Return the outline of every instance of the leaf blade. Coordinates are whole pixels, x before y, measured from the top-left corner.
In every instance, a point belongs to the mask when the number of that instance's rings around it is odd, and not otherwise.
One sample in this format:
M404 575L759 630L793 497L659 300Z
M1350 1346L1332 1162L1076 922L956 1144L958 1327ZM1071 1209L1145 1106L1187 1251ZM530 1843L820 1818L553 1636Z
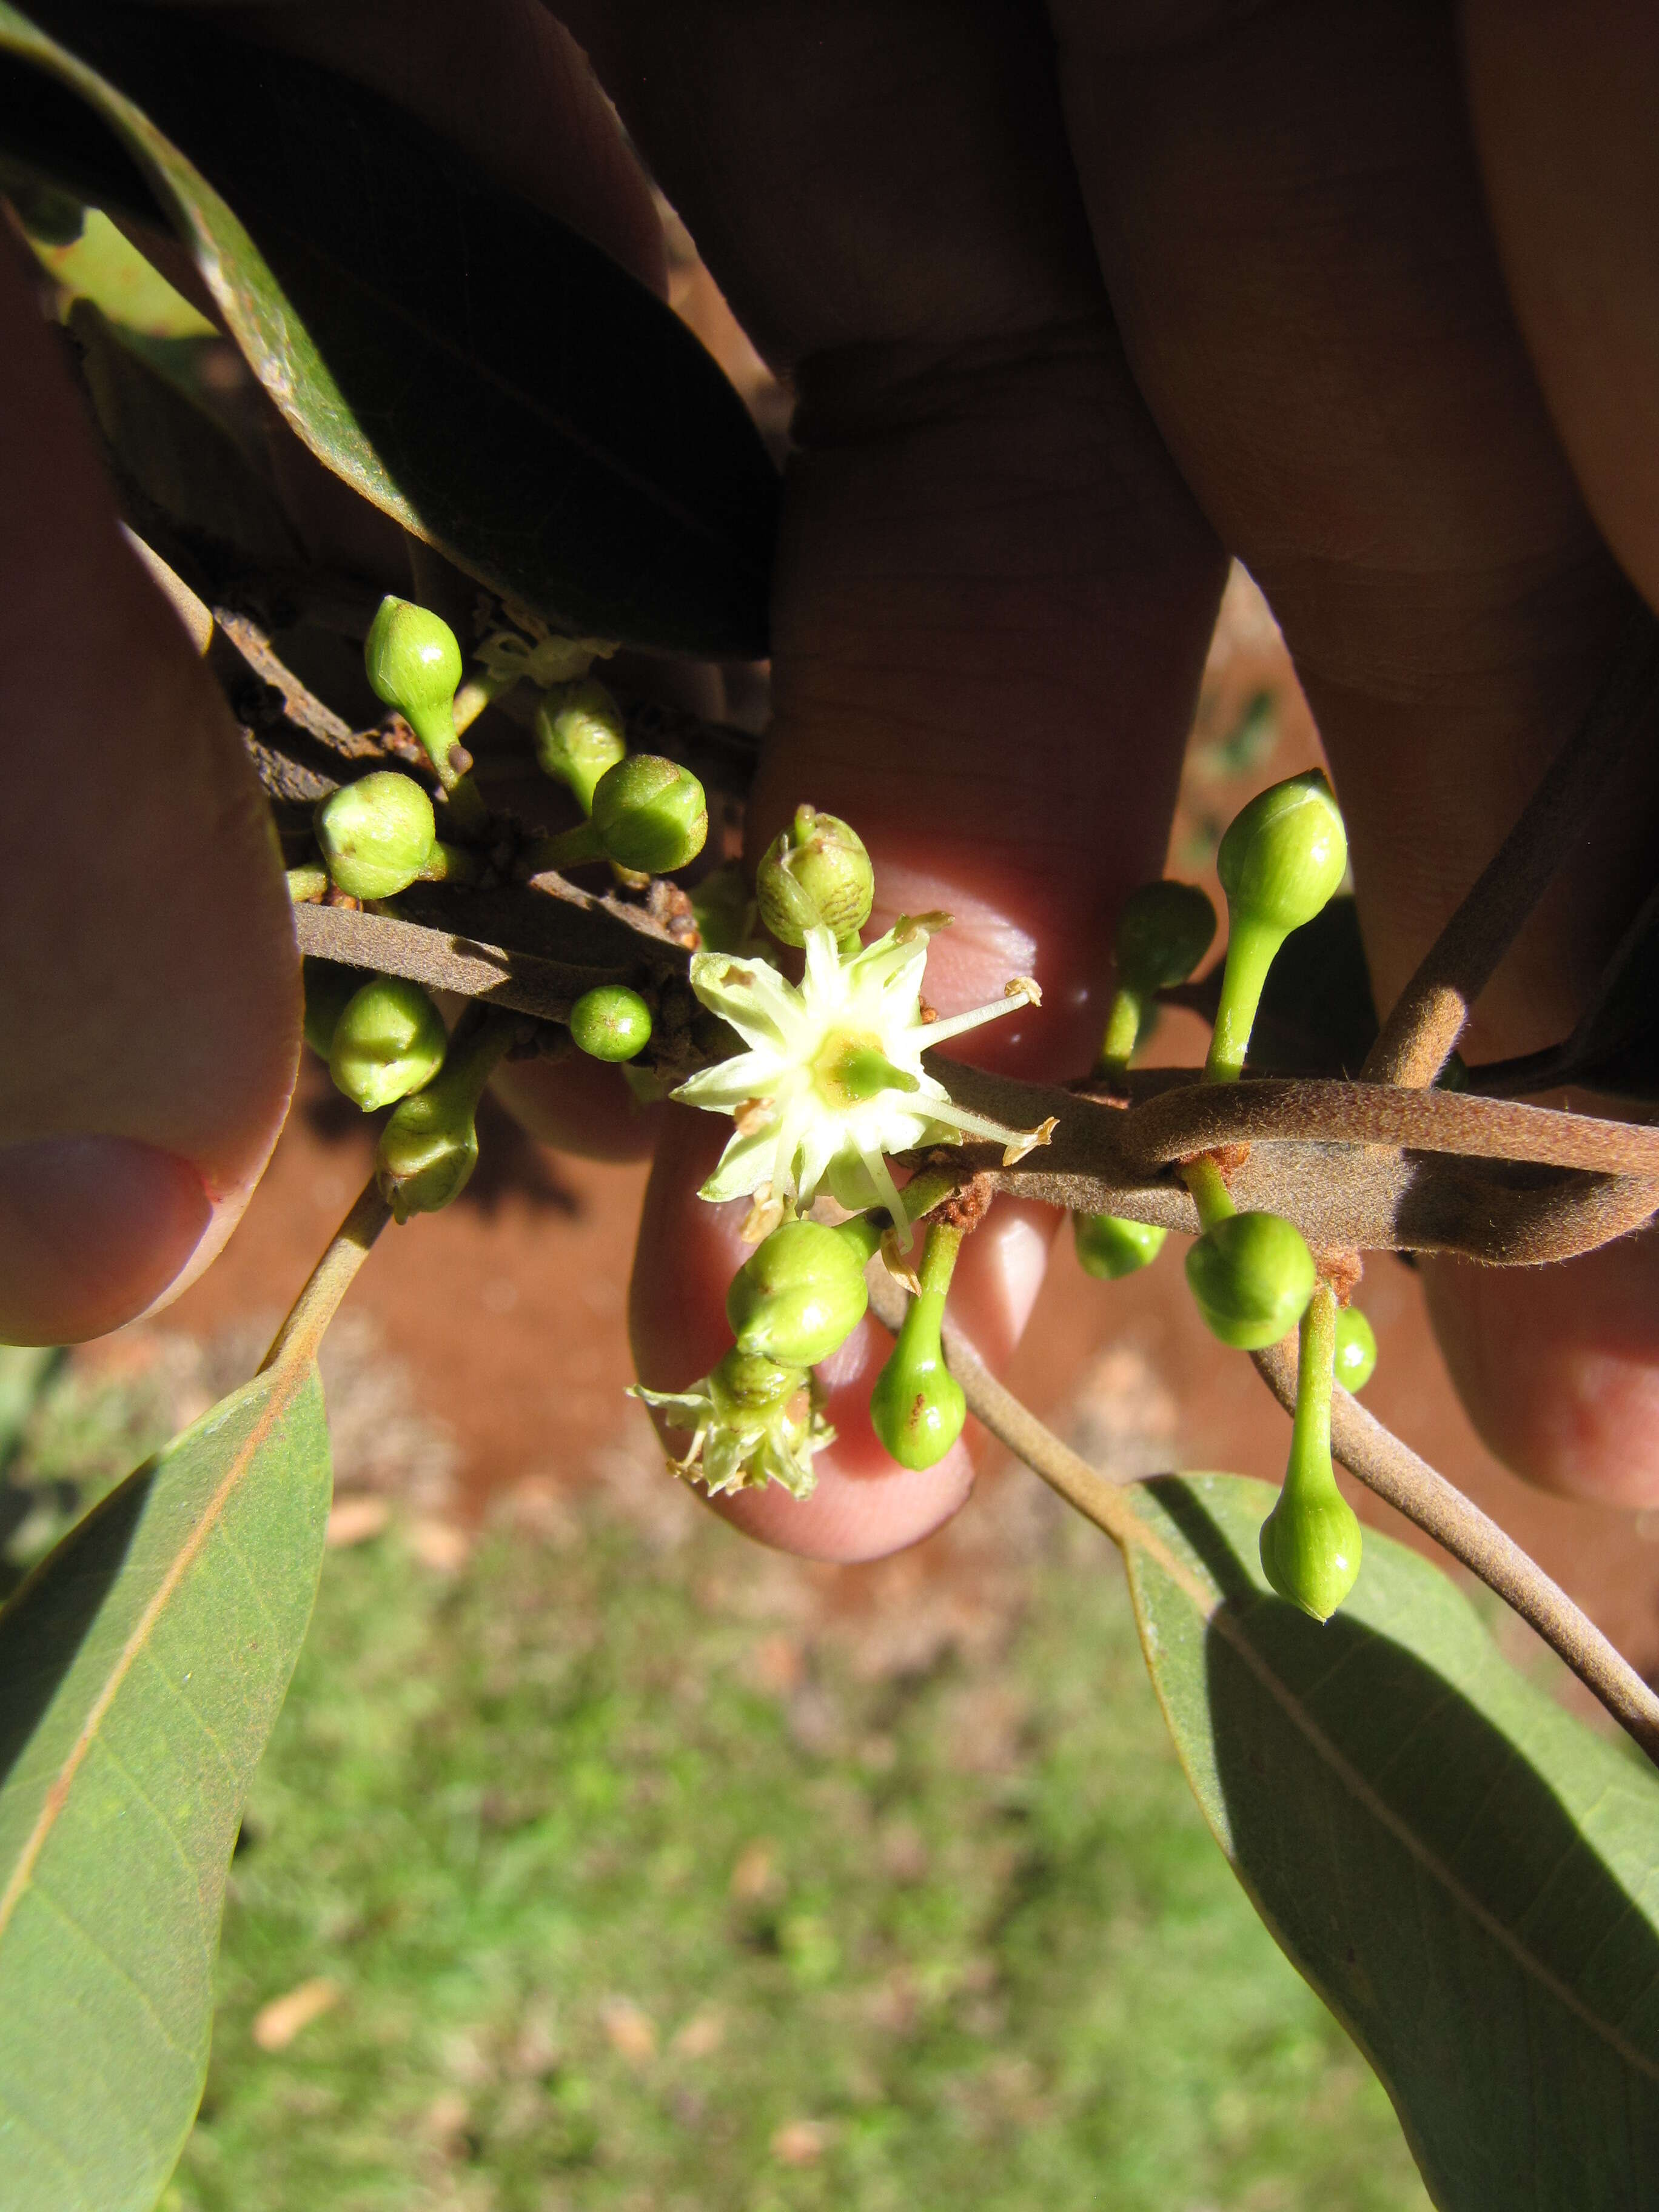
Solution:
M752 656L764 653L778 477L757 432L719 367L665 306L577 233L494 183L477 164L377 96L313 65L244 46L210 27L42 0L27 14L2 0L0 49L71 88L106 124L184 236L248 362L307 445L360 493L488 585L576 630L660 648ZM50 161L26 100L0 83L0 142L34 161ZM122 188L120 162L105 161L106 183ZM96 149L70 149L83 177Z
M1287 1954L1347 2027L1389 2089L1431 2191L1443 2208L1659 2203L1659 1780L1632 1756L1583 1728L1504 1663L1462 1593L1415 1554L1368 1531L1365 1571L1345 1613L1322 1629L1271 1598L1260 1571L1255 1535L1273 1492L1232 1477L1167 1478L1145 1490L1146 1541L1131 1547L1130 1581L1149 1668L1199 1802L1255 1907Z
M33 1572L0 1614L0 2144L9 2201L48 2211L144 2212L161 2191L191 2124L205 2072L224 1875L247 1786L282 1701L309 1618L320 1570L331 1482L320 1385L313 1365L257 1376L126 1480Z

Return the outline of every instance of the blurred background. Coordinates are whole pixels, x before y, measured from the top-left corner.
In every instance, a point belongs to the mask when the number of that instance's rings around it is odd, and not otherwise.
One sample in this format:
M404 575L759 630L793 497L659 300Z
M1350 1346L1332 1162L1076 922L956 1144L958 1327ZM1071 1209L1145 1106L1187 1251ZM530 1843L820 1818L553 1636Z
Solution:
M481 1120L483 1165L459 1205L386 1236L324 1351L338 1486L317 1621L245 1821L230 1883L213 2068L199 2124L167 2200L173 2212L535 2212L938 2206L1390 2212L1427 2204L1383 2093L1253 1916L1190 1801L1141 1668L1115 1554L993 1449L969 1508L926 1545L883 1565L838 1571L758 1553L666 1475L644 1413L626 1397L625 1284L645 1169L553 1157L494 1110ZM0 1352L0 1536L12 1580L111 1481L246 1374L373 1162L373 1132L311 1060L271 1170L223 1260L166 1315L71 1353ZM1109 1477L1198 1467L1279 1477L1288 1428L1243 1359L1212 1342L1187 1297L1176 1245L1147 1273L1114 1285L1084 1277L1065 1236L1011 1382ZM1360 1295L1382 1348L1368 1403L1511 1530L1646 1672L1659 1663L1659 1523L1528 1492L1483 1453L1444 1381L1409 1270L1374 1260ZM1170 870L1209 884L1220 830L1253 792L1318 758L1312 726L1270 614L1242 571L1229 586L1191 738ZM666 209L678 310L717 354L775 439L788 412ZM714 701L751 727L764 721L764 683L751 672ZM1202 1031L1170 1015L1149 1057L1196 1060ZM1510 1656L1553 1680L1524 1630L1492 1612Z

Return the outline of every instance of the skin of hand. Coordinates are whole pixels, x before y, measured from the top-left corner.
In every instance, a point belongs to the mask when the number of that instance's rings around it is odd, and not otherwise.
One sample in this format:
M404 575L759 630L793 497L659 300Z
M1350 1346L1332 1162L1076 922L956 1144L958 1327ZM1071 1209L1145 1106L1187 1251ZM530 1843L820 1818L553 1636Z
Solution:
M799 394L775 611L775 721L750 810L757 851L803 797L853 819L875 856L884 911L945 906L959 918L930 961L928 996L945 1013L996 995L1011 972L1038 974L1046 1005L983 1033L986 1060L1049 1076L1085 1065L1098 1036L1115 905L1161 865L1180 757L1228 550L1268 592L1319 720L1349 823L1369 955L1385 1004L1496 845L1595 684L1641 589L1659 594L1659 495L1647 417L1659 404L1659 252L1649 234L1659 33L1607 0L1224 6L1216 0L1000 1L575 0L559 27L530 0L459 8L376 4L238 11L249 27L376 83L659 283L649 196L571 38L578 38L752 336ZM1 1334L90 1334L149 1304L236 1215L279 1123L294 1066L293 953L279 879L221 708L125 555L43 334L0 364L0 493L26 519L27 623L4 598L6 693L111 805L78 884L85 947L42 936L19 1006L27 1081L0 1081L0 1144L64 1144L92 1132L169 1163L124 1211L70 1168L53 1184L0 1151ZM1489 1442L1532 1480L1626 1504L1659 1498L1659 1261L1647 1237L1539 1274L1431 1267L1431 1304L1455 1376ZM677 1108L665 1115L642 1226L631 1317L642 1379L681 1388L726 1348L720 1298L738 1257L732 1219L693 1196L725 1125ZM960 1452L919 1475L884 1460L863 1410L879 1338L869 1323L832 1364L835 1446L811 1502L749 1493L727 1510L763 1540L830 1559L873 1557L924 1534L963 1502L970 1474ZM1484 1000L1473 1053L1522 1051L1559 1035L1641 886L1650 793L1571 866ZM1036 1296L1052 1224L1006 1204L965 1247L952 1306L988 1358L1006 1358ZM98 1249L95 1295L12 1265L20 1187L38 1251ZM516 1107L542 1133L578 1144L595 1113L545 1068ZM28 920L27 870L69 802L40 777L12 896ZM199 750L187 823L157 760L181 726ZM71 619L83 672L45 688ZM35 410L60 442L30 477ZM161 702L112 732L110 701Z

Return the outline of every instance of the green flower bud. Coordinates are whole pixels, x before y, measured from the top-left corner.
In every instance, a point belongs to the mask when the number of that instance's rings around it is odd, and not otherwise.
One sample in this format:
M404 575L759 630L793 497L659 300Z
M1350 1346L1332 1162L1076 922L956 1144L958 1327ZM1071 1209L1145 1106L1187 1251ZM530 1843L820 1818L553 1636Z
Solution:
M863 1317L869 1300L863 1271L879 1234L856 1223L846 1226L854 1233L800 1218L783 1224L765 1238L734 1278L726 1295L726 1310L739 1350L804 1368L813 1366L838 1349Z
M509 1017L490 1019L451 1051L441 1073L422 1090L403 1099L380 1131L376 1180L399 1224L416 1212L441 1211L461 1194L476 1165L478 1150L475 1123L477 1106L490 1074L513 1040L514 1024Z
M1115 954L1119 983L1144 999L1186 981L1193 974L1214 938L1217 919L1212 903L1201 888L1170 879L1143 885L1128 897L1120 914L1115 939Z
M1336 1322L1335 1348L1335 1374L1337 1381L1352 1393L1363 1389L1373 1376L1377 1360L1377 1346L1372 1327L1360 1309L1351 1307L1339 1311Z
M374 772L331 793L318 805L314 831L333 884L349 895L363 900L392 897L415 881L430 856L436 836L433 804L423 788L408 776L387 770Z
M827 927L842 945L856 937L869 918L874 900L874 872L867 850L855 831L842 819L804 805L797 809L793 823L770 844L757 872L757 896L761 919L774 938L785 945L802 946L809 927Z
M571 1009L568 1025L573 1040L582 1052L604 1062L621 1062L633 1060L650 1042L653 1028L650 1009L640 994L624 986L609 985L595 987L580 997Z
M534 741L538 761L544 774L568 786L586 815L592 812L594 789L603 775L626 757L627 747L621 712L611 693L594 678L582 678L548 690L538 703L534 721Z
M1103 1214L1089 1215L1079 1213L1073 1216L1075 1251L1084 1272L1098 1279L1118 1279L1149 1265L1159 1254L1167 1234L1165 1228Z
M398 976L377 976L357 990L341 1012L333 1031L329 1058L330 1072L336 1086L366 1112L375 1111L420 1090L435 1076L443 1063L448 1039L438 1009L419 984Z
M1357 1516L1332 1481L1328 1489L1306 1498L1292 1496L1288 1486L1262 1526L1258 1542L1263 1571L1274 1591L1319 1622L1329 1620L1350 1593L1358 1576L1362 1553L1362 1529Z
M1103 1074L1121 1073L1156 1018L1156 992L1185 981L1195 969L1213 938L1217 919L1211 902L1200 888L1166 879L1140 887L1126 902L1119 919L1114 947L1119 982L1110 1008L1097 1068Z
M1188 1250L1185 1264L1188 1285L1208 1328L1223 1343L1242 1350L1256 1351L1277 1341L1296 1323L1308 1304L1316 1278L1313 1260L1300 1233L1290 1221L1266 1212L1238 1212L1214 1222Z
M638 755L624 759L602 775L593 791L591 819L560 835L537 841L530 854L531 870L562 869L601 859L641 875L661 875L684 866L702 850L708 830L703 787L690 772L662 757Z
M1346 867L1347 848L1343 820L1322 773L1312 771L1271 787L1245 806L1222 837L1217 867L1229 904L1230 933L1224 977L1206 1073L1211 1080L1235 1080L1243 1069L1249 1038L1269 969L1286 934L1314 920L1339 887Z
M365 641L364 656L368 680L376 696L404 714L441 774L447 769L449 752L454 744L453 699L462 675L462 654L454 634L439 615L390 594L383 599Z
M1261 1528L1258 1547L1264 1572L1273 1589L1317 1620L1327 1620L1349 1594L1359 1572L1362 1541L1358 1519L1337 1488L1330 1453L1330 1408L1339 1316L1334 1293L1322 1281L1315 1287L1301 1321L1297 1395L1290 1456L1281 1495Z
M872 1422L880 1443L898 1464L914 1470L925 1469L939 1461L960 1437L966 1416L965 1395L945 1364L940 1334L946 1293L963 1232L941 1223L930 1227L919 1273L921 1290L911 1300L890 1358L876 1381L871 1401Z
M697 779L676 763L657 756L641 755L622 761L601 776L593 793L592 822L606 857L622 867L652 875L665 874L687 865L701 851L707 838L708 819L704 791Z
M304 1012L303 1031L306 1042L321 1059L328 1059L336 1024L346 1005L364 984L364 971L319 957L306 957L302 962Z

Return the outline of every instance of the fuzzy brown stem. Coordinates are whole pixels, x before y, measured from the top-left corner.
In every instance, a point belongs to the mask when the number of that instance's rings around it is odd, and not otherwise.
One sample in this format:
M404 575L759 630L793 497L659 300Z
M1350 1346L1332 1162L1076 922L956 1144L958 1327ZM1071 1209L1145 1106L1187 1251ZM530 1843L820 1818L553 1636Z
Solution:
M391 1208L372 1177L359 1194L281 1326L258 1371L263 1373L280 1366L308 1361L314 1357L320 1340L357 1272L390 1217Z

